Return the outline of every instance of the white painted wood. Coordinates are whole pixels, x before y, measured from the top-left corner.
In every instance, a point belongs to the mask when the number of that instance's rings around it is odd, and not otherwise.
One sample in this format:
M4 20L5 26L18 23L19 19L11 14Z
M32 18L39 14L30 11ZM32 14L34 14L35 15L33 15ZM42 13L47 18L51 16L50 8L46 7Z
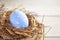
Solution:
M60 40L60 38L46 38L43 40Z
M49 28L49 26L53 28L48 32L46 36L60 36L60 17L45 17L44 20L44 24L48 26ZM49 29L44 30L47 31Z

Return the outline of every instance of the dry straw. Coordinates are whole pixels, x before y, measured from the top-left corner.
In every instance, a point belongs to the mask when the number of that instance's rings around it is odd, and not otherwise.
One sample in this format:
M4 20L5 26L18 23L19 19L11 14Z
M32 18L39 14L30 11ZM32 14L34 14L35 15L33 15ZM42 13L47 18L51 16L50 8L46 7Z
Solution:
M37 22L37 21L33 15L30 14L33 13L26 10L22 12L25 12L29 20L29 27L24 29L23 29L12 27L11 23L10 25L9 16L13 10L9 10L5 12L1 11L3 12L0 12L1 13L3 14L0 14L0 40L43 40L43 33L44 35L43 28L44 30L43 25L43 24ZM21 11L23 10L21 9L20 9Z

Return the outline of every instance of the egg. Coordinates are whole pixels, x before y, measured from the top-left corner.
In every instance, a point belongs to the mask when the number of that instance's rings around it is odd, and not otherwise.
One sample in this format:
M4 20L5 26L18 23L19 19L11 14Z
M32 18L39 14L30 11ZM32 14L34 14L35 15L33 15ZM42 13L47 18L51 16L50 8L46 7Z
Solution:
M28 18L25 13L17 9L16 9L10 14L9 18L10 22L13 27L20 28L27 28L29 24Z

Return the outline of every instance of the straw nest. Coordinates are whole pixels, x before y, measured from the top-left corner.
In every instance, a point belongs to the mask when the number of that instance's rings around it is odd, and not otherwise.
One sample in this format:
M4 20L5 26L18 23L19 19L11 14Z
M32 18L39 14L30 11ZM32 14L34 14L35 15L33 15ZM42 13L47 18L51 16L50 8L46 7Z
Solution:
M4 13L0 12L0 40L41 40L41 39L43 36L43 24L37 22L37 21L33 15L30 15L29 11L28 14L26 14L28 18L29 22L29 27L24 29L23 29L12 27L11 23L10 25L9 16L13 10L8 10L8 11Z

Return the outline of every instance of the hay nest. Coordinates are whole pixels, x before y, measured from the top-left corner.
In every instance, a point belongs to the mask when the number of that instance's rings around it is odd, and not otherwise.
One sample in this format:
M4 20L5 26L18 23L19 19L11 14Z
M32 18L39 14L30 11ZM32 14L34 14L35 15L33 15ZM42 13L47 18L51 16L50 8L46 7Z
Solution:
M28 14L26 14L28 18L29 22L29 27L24 29L16 28L11 26L13 25L10 24L9 17L10 13L11 15L12 10L8 10L8 11L4 13L0 12L1 13L0 16L0 40L41 40L41 39L43 36L43 24L37 22L37 21L34 16L29 14L29 11Z

